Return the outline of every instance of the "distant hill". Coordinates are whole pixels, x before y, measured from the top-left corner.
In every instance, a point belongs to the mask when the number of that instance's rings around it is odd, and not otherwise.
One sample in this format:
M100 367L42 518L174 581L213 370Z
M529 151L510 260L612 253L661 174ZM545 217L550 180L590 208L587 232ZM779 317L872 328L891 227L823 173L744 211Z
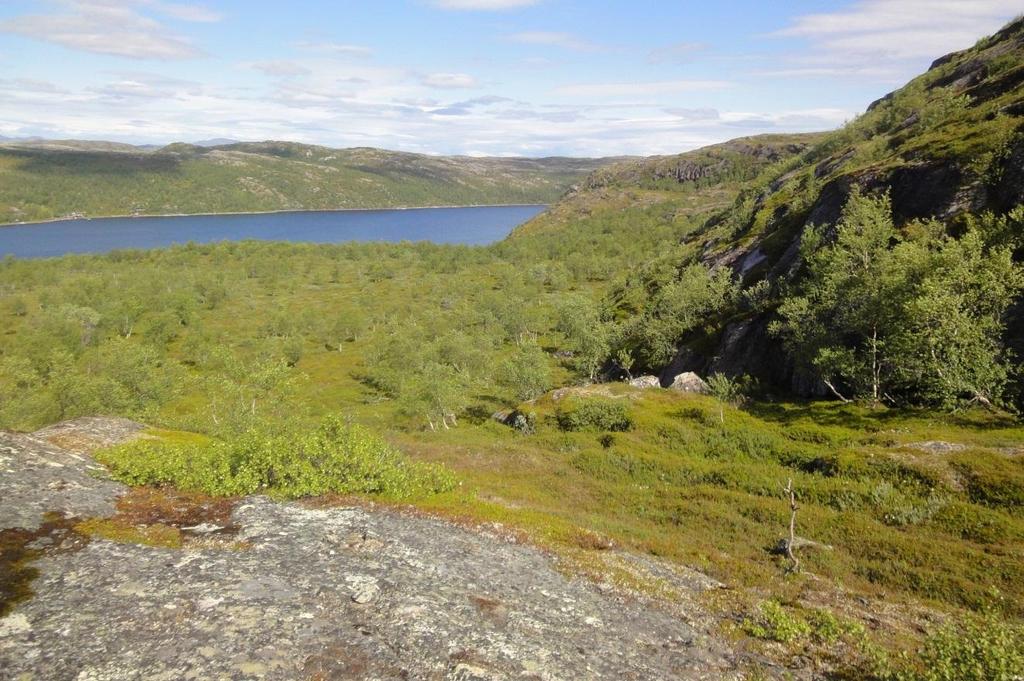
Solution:
M556 233L581 229L580 218L616 211L644 211L654 206L663 205L679 215L711 214L730 205L746 184L770 167L806 151L826 137L828 133L806 133L802 134L768 134L736 139L675 155L626 159L604 165L576 184L549 210L517 229L511 237L542 233Z
M211 138L213 139L200 140L193 142L194 145L204 147L209 147L233 144L238 143L239 140L228 138Z
M553 202L573 184L604 164L620 159L443 157L366 148L339 149L288 142L234 142L212 145L175 143L156 150L113 142L70 140L18 140L0 142L0 222L38 221L71 215L102 216L250 212L283 210L407 207L418 206Z

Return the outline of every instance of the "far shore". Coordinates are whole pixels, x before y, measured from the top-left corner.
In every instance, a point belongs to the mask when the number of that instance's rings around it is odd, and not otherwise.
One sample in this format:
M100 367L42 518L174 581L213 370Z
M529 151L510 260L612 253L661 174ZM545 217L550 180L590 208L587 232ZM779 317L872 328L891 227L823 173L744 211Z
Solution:
M138 219L184 217L210 217L232 215L250 215L254 216L287 213L325 213L395 211L399 210L404 211L438 209L480 208L499 207L534 207L551 205L546 203L500 203L498 204L469 204L447 205L407 206L365 208L292 209L285 209L261 211L238 211L125 215L126 214L106 215L87 215L72 217L60 217L43 220L0 223L0 228L9 227L38 225L61 222L108 219Z

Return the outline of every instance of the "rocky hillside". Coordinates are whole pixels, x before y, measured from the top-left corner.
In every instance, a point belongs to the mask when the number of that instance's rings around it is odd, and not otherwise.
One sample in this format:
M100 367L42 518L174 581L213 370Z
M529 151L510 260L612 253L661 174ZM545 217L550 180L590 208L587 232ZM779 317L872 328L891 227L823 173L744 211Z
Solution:
M550 234L579 229L577 222L580 218L612 212L629 211L661 204L675 206L675 213L689 217L728 207L744 186L770 167L806 151L826 136L820 133L764 135L737 139L676 155L622 160L601 167L570 188L560 201L543 214L516 230L514 237L542 233Z
M216 146L174 144L155 150L121 144L73 141L4 142L0 147L0 222L43 220L74 214L93 216L226 212L552 202L574 183L607 161L600 159L439 157L366 148L338 149L285 142L234 143Z
M675 155L626 160L599 169L587 177L582 184L583 191L611 187L631 187L672 190L687 186L699 187L751 179L772 164L805 151L811 145L822 140L826 135L810 133L808 134L774 135L769 134L736 139L726 142Z
M671 363L645 367L669 379L681 372L749 374L770 385L807 394L820 392L823 386L797 378L777 339L767 332L779 300L801 276L800 242L810 225L835 225L845 203L855 188L870 196L890 195L896 227L904 227L916 220L936 219L954 236L969 221L987 212L1002 216L1024 201L1024 20L1019 19L969 49L938 58L925 74L871 104L863 115L835 133L804 139L755 138L735 141L683 155L617 164L595 172L564 200L522 232L555 222L559 216L609 210L642 213L649 207L651 191L693 186L700 200L709 196L713 209L705 211L702 225L630 272L606 301L612 318L625 319L644 307L638 297L654 297L676 279L664 276L667 267L680 273L697 261L714 269L729 268L746 289L756 288L763 295L758 305L736 305L679 340L677 354ZM1010 344L1020 343L1023 314L1018 310L1010 321ZM1012 233L1003 240L1019 245L1022 226L1010 218L1005 229ZM721 206L723 191L732 181L735 192L728 206ZM737 166L736 157L750 159Z

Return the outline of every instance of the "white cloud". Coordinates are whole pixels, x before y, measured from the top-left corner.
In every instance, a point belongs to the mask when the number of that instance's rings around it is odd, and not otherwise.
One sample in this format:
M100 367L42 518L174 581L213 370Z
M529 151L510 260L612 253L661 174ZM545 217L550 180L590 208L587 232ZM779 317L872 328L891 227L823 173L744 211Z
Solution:
M1021 11L1020 0L863 0L859 0L847 8L833 12L810 14L797 17L791 26L778 31L773 35L806 38L822 56L841 56L848 59L869 60L876 66L881 62L888 61L938 57L948 52L969 47L981 36L993 32Z
M514 9L538 4L541 0L435 0L431 3L436 7L448 10L475 10L490 11Z
M203 23L208 23L217 22L223 19L223 15L217 12L201 6L193 4L170 3L150 1L147 1L146 4L161 14L184 21Z
M680 119L688 121L702 121L717 120L721 117L719 111L713 108L665 108L665 112Z
M707 44L696 42L684 42L651 50L648 54L648 62L653 63L685 63L691 61L697 53L707 49Z
M33 79L16 78L14 79L0 79L0 90L5 90L22 93L46 93L57 94L66 92L67 91L52 82Z
M577 51L590 51L598 49L598 46L583 40L570 33L564 32L540 31L527 31L509 35L508 39L514 42L537 45L554 46Z
M301 42L295 44L295 47L305 51L336 55L360 57L367 57L371 55L372 51L369 47L351 44L331 42Z
M442 89L467 89L479 87L478 81L473 76L462 73L434 73L423 76L421 81L425 86Z
M187 39L171 31L161 23L137 10L140 3L129 0L118 3L101 0L65 0L66 12L46 15L23 15L0 22L0 32L13 33L83 51L140 59L172 60L198 57L203 53ZM182 6L172 5L172 12L181 10Z
M672 81L579 84L564 86L555 89L555 94L572 97L607 98L635 97L640 96L651 96L684 92L717 90L729 87L730 83L725 81L709 80L676 80Z
M247 64L248 67L273 77L290 77L308 75L311 71L304 66L295 62L284 60L256 62Z
M422 74L364 63L340 65L332 60L302 62L311 72L300 79L278 79L256 89L223 87L212 81L199 83L138 72L124 72L106 82L59 93L37 83L0 82L4 102L0 135L104 139L140 143L158 143L209 138L283 139L334 146L373 146L417 152L455 154L473 152L490 155L604 155L674 153L744 135L832 128L853 114L828 110L794 111L716 111L712 109L666 109L663 105L617 100L571 104L532 103L493 94L463 99L430 96L441 91L423 85Z

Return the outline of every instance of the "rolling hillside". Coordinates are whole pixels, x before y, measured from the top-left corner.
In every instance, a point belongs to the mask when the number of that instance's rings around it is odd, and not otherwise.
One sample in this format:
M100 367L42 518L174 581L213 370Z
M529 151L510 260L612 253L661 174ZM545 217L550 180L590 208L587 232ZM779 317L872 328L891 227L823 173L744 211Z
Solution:
M77 214L88 216L179 214L201 213L519 203L545 203L553 201L573 183L606 162L602 159L437 157L367 148L337 149L284 142L237 143L208 147L176 143L155 151L111 142L56 141L4 142L0 147L0 222L39 221Z
M941 233L955 236L980 221L1004 232L991 243L1013 247L1020 261L1023 227L1019 207L1024 198L1024 20L1019 18L972 48L937 59L926 73L870 105L866 113L834 133L819 136L738 140L685 154L618 163L594 172L564 199L513 235L512 240L580 238L572 233L612 219L623 229L657 230L658 221L651 222L652 206L671 206L671 215L698 215L700 224L649 251L605 298L605 315L623 326L649 327L658 321L661 295L677 286L690 265L701 264L714 270L728 268L745 289L758 291L758 304L735 302L674 339L678 350L672 360L642 361L635 368L657 373L668 379L682 371L756 376L766 385L803 394L825 394L823 385L798 367L768 328L778 317L776 310L802 278L801 241L812 226L835 226L849 197L856 191L872 197L889 196L896 228L920 231L930 220L940 225ZM1024 317L1019 305L1011 309L1007 342L1021 354ZM634 341L620 339L620 350L637 351ZM752 159L737 166L736 158Z

